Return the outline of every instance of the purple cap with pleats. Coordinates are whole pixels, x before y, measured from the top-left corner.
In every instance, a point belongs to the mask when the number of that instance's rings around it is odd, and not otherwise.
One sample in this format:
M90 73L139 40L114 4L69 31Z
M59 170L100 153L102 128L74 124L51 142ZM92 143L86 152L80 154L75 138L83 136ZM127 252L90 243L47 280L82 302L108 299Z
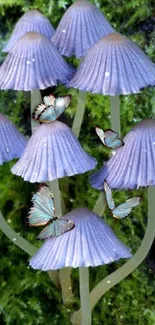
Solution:
M66 267L83 267L103 265L116 261L122 258L129 258L132 256L130 252L131 250L118 239L112 230L101 217L86 208L79 208L67 214L63 218L74 221L76 227L72 230L67 232L60 236L47 239L43 245L31 259L30 262L30 266L35 269L40 269L44 271L58 269Z
M53 35L55 31L53 27L50 23L49 21L43 14L36 10L30 10L23 15L16 24L12 34L7 44L3 50L3 52L10 52L17 41L28 32L37 32L42 34L49 38L51 38Z
M148 86L155 85L155 64L150 59L136 44L129 40L124 36L118 33L114 33L106 36L101 39L95 44L91 48L88 52L84 60L80 65L75 74L69 83L69 87L77 88L83 91L88 91L93 93L97 93L114 96L115 95L137 93L143 88Z
M128 133L124 139L125 145L117 149L115 153L110 159L100 170L94 173L91 177L91 185L99 190L103 190L103 184L105 179L111 188L122 189L132 189L142 187L155 185L155 120L147 119L138 124Z
M77 1L69 7L69 8L65 13L60 22L52 39L52 40L57 47L61 54L69 57L74 55L78 58L84 57L91 46L96 42L102 37L107 34L114 32L114 30L109 23L95 5L94 5L88 1L82 0L84 1Z
M19 160L12 169L12 173L22 177L25 181L34 182L38 182L51 181L55 179L60 178L67 176L71 176L77 174L81 174L93 169L94 169L97 163L95 158L92 157L85 152L81 146L79 142L71 130L67 125L59 121L55 121L48 124L43 124L38 127L28 142L23 154Z
M63 58L56 48L54 44L52 44L51 40L44 36L36 32L29 32L22 37L16 44L6 58L4 62L0 68L0 89L9 89L29 91L36 89L44 89L51 86L57 85L58 82L65 83L69 81L75 71Z
M27 142L26 138L16 129L15 125L12 124L7 118L7 117L0 113L0 165L2 165L4 161L5 162L10 161L15 158L19 158L23 152Z

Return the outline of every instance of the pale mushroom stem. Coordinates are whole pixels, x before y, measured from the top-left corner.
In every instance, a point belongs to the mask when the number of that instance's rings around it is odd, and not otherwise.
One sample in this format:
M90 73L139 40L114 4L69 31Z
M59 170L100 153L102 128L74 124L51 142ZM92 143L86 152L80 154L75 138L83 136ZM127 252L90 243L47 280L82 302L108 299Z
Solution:
M79 272L80 292L80 298L82 314L81 317L81 325L91 325L91 307L90 303L89 286L89 269L86 267L81 267L83 268L79 268ZM77 107L73 123L72 130L78 139L80 133L81 127L83 120L85 111L86 101L86 92L79 91Z
M72 291L71 272L71 268L63 268L59 270L59 275L62 293L62 300L64 305L68 306L68 305L73 303L74 301L74 299ZM55 203L56 212L57 216L61 217L63 214L61 194L59 187L59 183L58 179L55 180L47 183L54 197Z
M39 124L39 122L34 120L33 118L32 120L32 114L37 106L42 103L42 100L40 90L32 90L31 93L31 129L32 135Z
M91 306L89 290L89 268L85 267L84 267L79 268L80 284L80 292L81 310L81 325L91 325Z
M110 96L110 105L111 121L111 126L112 130L118 133L119 135L121 130L120 123L120 100L119 96Z
M72 130L78 139L79 136L79 132L80 134L81 127L83 120L85 110L86 100L86 92L79 91L77 107L76 112L75 114L73 123Z

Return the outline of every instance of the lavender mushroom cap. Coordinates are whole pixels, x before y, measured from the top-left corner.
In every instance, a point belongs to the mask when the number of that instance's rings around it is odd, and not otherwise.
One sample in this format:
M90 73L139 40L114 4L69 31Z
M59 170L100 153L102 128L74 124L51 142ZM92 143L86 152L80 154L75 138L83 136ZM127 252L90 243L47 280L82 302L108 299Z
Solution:
M132 131L129 132L124 139L125 146L117 149L115 155L111 157L109 161L98 171L91 176L91 183L93 187L102 190L105 178L111 188L122 189L131 189L155 185L155 120L147 119L135 125Z
M75 222L75 228L72 230L60 236L47 239L43 245L31 259L30 262L30 266L35 269L40 269L44 271L58 269L66 267L83 267L103 265L119 260L121 258L127 258L131 257L130 249L121 242L101 217L86 208L79 208L67 214L63 218L71 220Z
M3 50L3 52L10 52L17 41L28 32L36 32L40 33L49 38L51 38L53 35L55 31L53 27L49 21L43 14L36 10L30 10L23 15L16 24L12 34L7 44Z
M55 121L48 124L43 124L38 127L28 142L23 154L19 160L12 169L12 173L23 177L27 181L34 182L51 181L55 179L73 175L85 173L86 171L94 169L97 163L95 159L87 154L82 148L79 142L69 127L63 123L58 121Z
M102 37L107 34L114 32L114 29L110 25L101 12L94 5L89 2L84 0L85 1L77 1L72 5L69 8L65 13L60 22L52 39L52 40L57 47L61 54L69 57L74 55L78 58L84 57L91 46Z
M68 81L71 77L75 71L69 64L67 64L52 42L46 37L38 33L34 32L29 32L20 39L13 48L6 58L4 62L0 68L0 89L9 89L29 91L36 89L44 89L51 86L57 85L58 81L64 83Z
M91 48L88 52L84 60L79 67L77 71L69 83L69 87L77 88L83 91L89 91L93 93L99 93L107 95L112 95L136 93L140 92L140 89L151 85L155 85L155 65L149 58L136 44L129 40L124 36L118 33L114 33L106 36L101 39L95 44Z
M10 161L15 158L19 158L21 155L22 154L27 142L26 138L19 132L16 128L7 118L7 117L0 113L0 165L2 165L4 161L5 162Z

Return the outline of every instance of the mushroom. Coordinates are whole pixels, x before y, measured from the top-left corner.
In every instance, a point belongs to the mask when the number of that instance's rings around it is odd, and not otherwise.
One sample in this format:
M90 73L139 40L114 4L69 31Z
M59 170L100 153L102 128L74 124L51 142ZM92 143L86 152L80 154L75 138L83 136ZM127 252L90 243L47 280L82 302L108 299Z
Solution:
M77 88L83 91L91 91L89 92L113 96L121 94L126 95L126 94L137 93L143 88L151 85L155 85L155 65L143 51L134 43L119 33L113 33L108 35L107 35L102 38L90 48L84 60L79 67L77 71L69 83L70 88L71 87Z
M0 89L9 89L29 91L37 89L44 89L48 87L57 85L58 82L64 83L68 81L71 77L75 71L72 67L67 64L52 42L45 36L39 33L35 32L29 32L22 37L15 45L4 61L0 69Z
M23 177L25 181L34 182L39 182L52 181L56 179L77 174L81 174L93 169L96 165L96 159L88 155L82 148L79 142L76 137L71 130L67 125L59 121L53 121L53 122L39 126L34 133L28 142L23 154L19 160L11 170L13 174Z
M89 295L89 287L88 266L93 266L104 265L120 259L121 258L129 258L132 256L129 248L122 243L116 236L111 229L105 222L103 219L93 212L86 208L79 208L67 214L62 219L72 220L75 224L75 228L71 231L67 232L60 236L47 239L41 247L31 259L30 262L30 266L34 269L40 269L44 271L65 268L69 266L75 268L79 267L80 281L80 293L82 313L82 324L91 324L91 309ZM109 286L111 282L107 281L107 286Z
M115 154L111 157L109 161L104 164L99 171L95 172L91 177L91 183L93 187L103 191L103 185L105 178L111 188L120 189L133 189L141 187L151 186L155 186L155 120L151 119L146 119L135 125L133 129L125 136L124 140L124 146L116 149Z
M51 38L53 35L55 31L53 27L49 21L42 13L37 10L30 10L24 14L19 20L16 24L11 36L7 44L3 50L3 52L11 52L12 49L17 41L28 32L36 32L40 33L49 38Z
M107 20L106 20L104 16L97 7L88 1L84 0L79 0L72 4L65 13L60 21L55 33L52 38L52 41L56 46L62 55L69 57L74 55L77 58L83 58L86 54L90 47L95 43L102 37L107 34L114 32L114 30Z

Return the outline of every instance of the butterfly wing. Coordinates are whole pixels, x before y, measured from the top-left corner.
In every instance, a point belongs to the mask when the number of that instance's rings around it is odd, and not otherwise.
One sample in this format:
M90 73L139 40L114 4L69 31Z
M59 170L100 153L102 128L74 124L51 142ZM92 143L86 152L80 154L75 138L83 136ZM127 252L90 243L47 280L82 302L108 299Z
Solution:
M114 139L111 143L109 143L108 147L112 149L115 149L120 147L124 145L124 143L122 139L118 138ZM105 142L106 144L106 140L105 138Z
M38 236L37 238L40 239L46 239L50 237L55 237L59 236L68 231L72 230L75 226L74 222L70 221L72 220L59 219L55 219L51 224L44 228Z
M28 219L31 226L39 226L44 225L50 221L54 216L55 207L54 206L54 200L50 192L48 187L44 186L40 188L40 189L34 196L33 194L32 201L33 205L30 210L29 213Z
M118 136L118 133L110 129L106 130L104 133L105 138L104 142L105 140L105 145L108 147L110 147L114 140L118 138L119 134Z
M48 96L43 97L43 101L46 106L53 106L54 107L55 100L55 96L52 94L51 94Z
M103 130L97 127L96 126L95 130L100 139L105 146L104 138L105 140L105 135Z
M108 184L105 180L104 183L104 188L106 196L107 203L110 210L112 210L116 207L115 206L112 196L112 192L108 185Z
M54 107L52 106L48 106L50 107L46 107L46 109L40 114L39 121L41 122L48 123L52 121L55 121L57 117L57 115Z
M113 217L119 219L123 219L128 216L128 215L132 210L132 208L138 206L140 204L141 198L139 197L136 197L132 198L126 201L125 203L121 204L112 211L113 213Z
M46 109L46 105L42 104L41 104L37 106L32 115L32 118L36 120L38 120L42 112Z
M71 99L71 95L66 95L68 96L59 97L55 99L54 105L56 116L57 119L64 111L67 106L68 108L68 106L70 103Z

